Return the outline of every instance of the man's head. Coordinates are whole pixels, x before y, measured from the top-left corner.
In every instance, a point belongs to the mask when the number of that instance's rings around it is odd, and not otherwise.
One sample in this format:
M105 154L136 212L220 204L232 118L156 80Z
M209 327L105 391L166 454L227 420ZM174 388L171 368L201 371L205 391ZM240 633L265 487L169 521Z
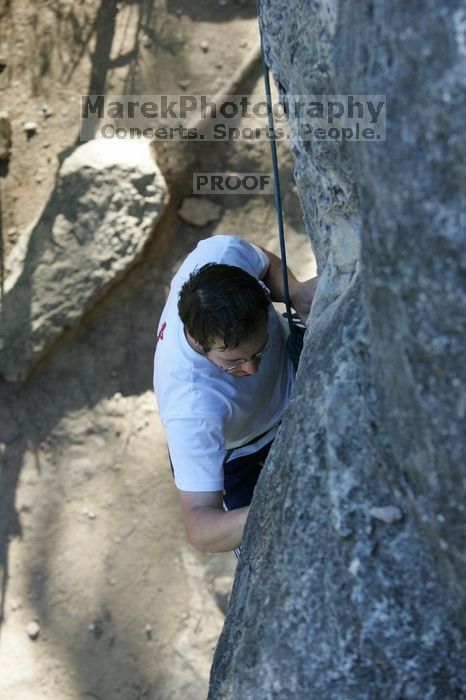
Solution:
M214 347L232 350L249 342L266 333L267 315L270 301L266 291L256 278L238 267L215 263L209 263L194 271L181 289L178 304L179 314L187 332L207 355Z

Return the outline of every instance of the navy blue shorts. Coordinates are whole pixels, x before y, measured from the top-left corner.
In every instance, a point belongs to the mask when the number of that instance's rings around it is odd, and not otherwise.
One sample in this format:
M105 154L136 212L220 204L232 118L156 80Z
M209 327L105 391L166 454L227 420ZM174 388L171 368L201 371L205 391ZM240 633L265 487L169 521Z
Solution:
M224 463L224 502L227 509L231 510L249 505L252 499L254 489L263 466L273 442L272 440L257 451L249 455L231 459Z
M263 466L273 441L271 441L252 454L236 458L228 459L229 453L224 464L224 503L227 510L233 510L250 504L252 499L254 489ZM170 464L173 477L174 472L170 454L169 456Z

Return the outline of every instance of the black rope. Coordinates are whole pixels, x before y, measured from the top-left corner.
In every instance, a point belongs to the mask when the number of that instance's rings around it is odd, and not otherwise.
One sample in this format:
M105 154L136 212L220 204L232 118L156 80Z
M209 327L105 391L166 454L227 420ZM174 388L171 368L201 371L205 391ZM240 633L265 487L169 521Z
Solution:
M285 302L288 322L291 336L295 334L295 329L292 320L292 314L289 293L286 252L281 195L275 133L270 83L269 73L269 69L265 60L262 32L259 24L260 31L262 62L265 87L269 130L269 138L271 153L274 184L274 195L276 208L282 270Z
M269 69L265 59L262 31L259 20L262 62L266 96L269 131L269 138L271 153L274 184L274 191L281 258L281 262L286 312L286 316L289 328L289 336L287 340L287 349L296 371L303 346L303 339L305 327L300 321L296 314L292 313L289 292L285 239L278 164L270 83ZM258 12L260 18L260 0L257 1Z

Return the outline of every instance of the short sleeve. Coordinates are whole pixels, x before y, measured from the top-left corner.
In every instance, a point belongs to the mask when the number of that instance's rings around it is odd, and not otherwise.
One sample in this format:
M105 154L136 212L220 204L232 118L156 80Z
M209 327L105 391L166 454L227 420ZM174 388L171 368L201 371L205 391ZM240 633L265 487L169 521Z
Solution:
M221 263L239 267L258 279L262 280L268 271L269 265L269 258L259 247L237 236L218 234L209 238L201 240L193 252L189 254L172 280L171 288L172 294L177 294L192 272L208 263Z
M224 486L223 463L226 452L222 427L213 416L197 416L193 417L173 417L164 421L169 451L174 473L176 488L185 491L206 492L222 491Z
M219 262L239 267L259 279L263 278L267 272L269 267L269 258L259 247L250 242L235 236L229 236L229 242L224 251Z

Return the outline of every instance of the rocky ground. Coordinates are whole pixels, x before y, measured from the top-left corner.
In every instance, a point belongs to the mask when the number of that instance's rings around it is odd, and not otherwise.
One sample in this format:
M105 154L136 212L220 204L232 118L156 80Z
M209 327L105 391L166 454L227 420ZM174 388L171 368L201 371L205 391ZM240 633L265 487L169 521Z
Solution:
M277 251L275 215L272 197L223 195L209 198L220 206L212 223L199 228L175 215L168 222L171 243L167 251L155 238L147 249L143 260L48 354L25 384L1 381L0 411L1 468L0 563L2 574L0 648L0 697L10 700L132 700L138 698L199 700L205 697L212 652L219 635L235 565L234 555L201 555L187 545L179 518L177 495L170 476L164 440L151 388L152 360L157 322L170 280L186 253L203 237L216 233L237 233ZM254 2L189 2L155 3L51 1L34 6L22 1L0 4L2 27L0 36L2 105L11 116L13 139L11 158L1 173L2 218L5 252L11 249L23 229L39 215L53 189L59 160L77 143L79 94L105 92L178 93L183 90L216 92L258 38ZM281 161L290 266L303 278L313 274L313 264L292 179L292 157L282 148ZM200 155L200 169L207 171L254 172L271 170L267 142L240 142L206 147ZM244 94L262 90L258 71L244 84ZM33 135L23 131L27 120L38 125Z

